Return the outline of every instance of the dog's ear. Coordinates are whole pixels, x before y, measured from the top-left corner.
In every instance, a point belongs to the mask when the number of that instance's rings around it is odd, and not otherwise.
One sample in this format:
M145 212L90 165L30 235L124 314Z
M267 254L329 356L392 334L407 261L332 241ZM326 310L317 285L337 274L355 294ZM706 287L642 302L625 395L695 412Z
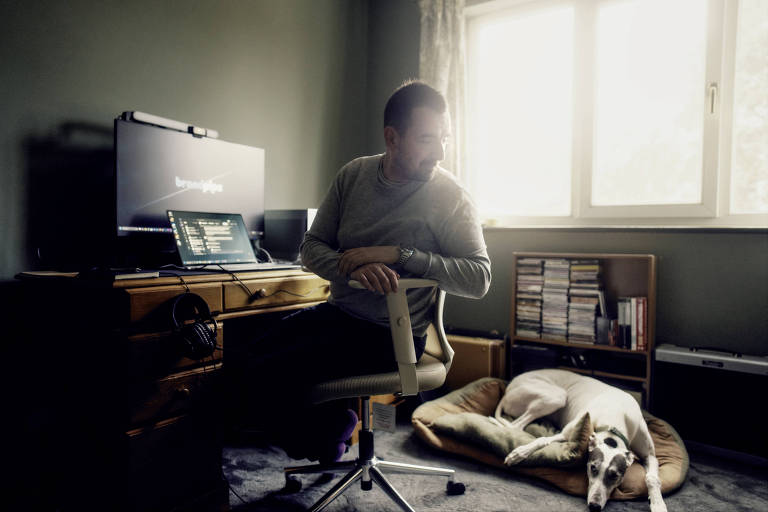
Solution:
M594 433L590 435L589 442L589 447L588 445L589 451L590 451L594 449L597 445L597 439L595 434Z
M627 452L626 450L627 467L631 466L635 459L635 457L634 453L628 450Z

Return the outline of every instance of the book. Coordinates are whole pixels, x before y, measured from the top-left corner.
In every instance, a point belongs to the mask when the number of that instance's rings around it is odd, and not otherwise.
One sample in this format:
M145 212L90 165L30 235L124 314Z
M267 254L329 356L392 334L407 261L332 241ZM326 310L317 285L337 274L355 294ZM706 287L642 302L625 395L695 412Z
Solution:
M619 333L617 346L635 351L643 351L647 350L647 297L633 296L635 297L620 297L617 304L618 314Z
M637 312L637 297L631 297L629 302L630 306L630 348L632 350L637 350L637 325L638 321Z
M637 337L638 341L637 346L637 350L641 351L645 351L648 349L647 344L647 297L639 297L637 301L638 306L638 310L637 314L638 318L637 331Z

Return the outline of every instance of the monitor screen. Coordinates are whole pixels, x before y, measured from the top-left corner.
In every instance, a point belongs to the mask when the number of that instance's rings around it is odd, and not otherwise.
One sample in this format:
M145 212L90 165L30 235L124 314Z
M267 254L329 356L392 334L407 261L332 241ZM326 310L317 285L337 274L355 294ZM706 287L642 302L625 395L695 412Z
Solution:
M137 234L166 234L171 239L172 231L166 212L170 210L181 210L218 213L242 213L250 238L256 238L263 233L264 201L264 167L265 153L263 149L190 134L161 127L117 119L115 123L116 182L116 219L118 236Z

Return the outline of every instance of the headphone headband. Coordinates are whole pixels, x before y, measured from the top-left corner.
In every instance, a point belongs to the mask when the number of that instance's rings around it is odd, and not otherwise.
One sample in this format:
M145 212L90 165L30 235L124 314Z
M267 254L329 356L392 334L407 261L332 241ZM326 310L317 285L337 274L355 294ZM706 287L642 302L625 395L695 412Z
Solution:
M179 315L186 313L185 308L190 312L195 314L193 319L204 321L215 321L212 316L209 308L205 300L200 296L190 292L186 292L176 297L173 302L171 310L171 314L174 327L177 330L181 328L185 319L179 319Z

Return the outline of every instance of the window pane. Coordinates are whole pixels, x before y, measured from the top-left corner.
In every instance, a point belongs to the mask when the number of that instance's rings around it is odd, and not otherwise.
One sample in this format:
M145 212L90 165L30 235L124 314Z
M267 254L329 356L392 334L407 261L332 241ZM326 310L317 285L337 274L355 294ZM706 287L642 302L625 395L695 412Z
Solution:
M468 171L475 200L485 215L571 215L571 177L573 8L560 8L553 10L508 14L476 20L470 25L468 61L467 146Z
M764 0L742 0L739 4L735 66L733 132L731 176L731 214L768 213L768 3Z
M705 102L706 2L699 0L631 0L601 5L597 13L596 44L595 138L593 158L592 205L635 205L694 204L702 201L702 157L703 119Z

